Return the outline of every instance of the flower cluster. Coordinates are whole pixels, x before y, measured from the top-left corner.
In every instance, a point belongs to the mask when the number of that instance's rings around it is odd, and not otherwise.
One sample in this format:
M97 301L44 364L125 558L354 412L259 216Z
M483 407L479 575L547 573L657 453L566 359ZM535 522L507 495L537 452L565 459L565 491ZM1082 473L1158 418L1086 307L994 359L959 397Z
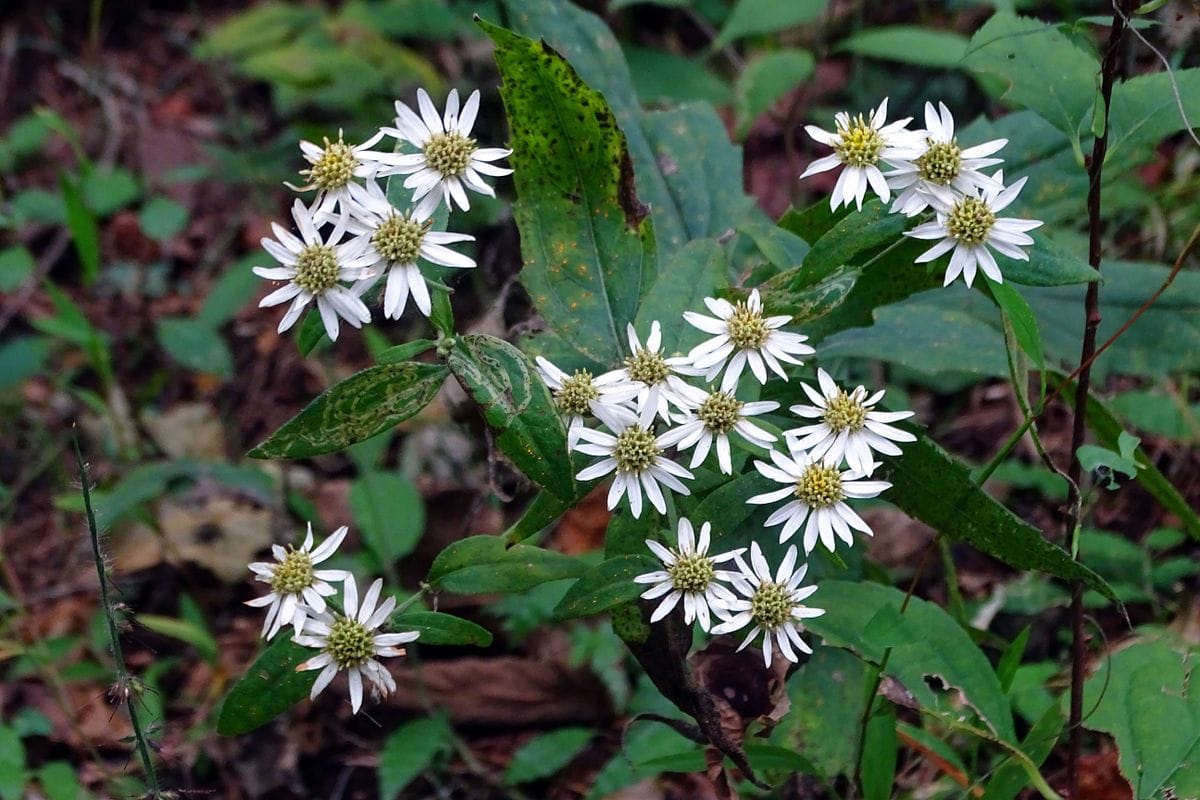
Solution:
M456 89L451 91L441 116L425 90L418 90L419 114L397 101L395 127L383 127L362 144L347 144L340 131L336 141L300 142L301 153L310 166L300 172L307 179L305 185L289 187L299 192L316 192L308 204L297 198L291 212L299 237L273 222L274 238L263 238L262 245L282 266L253 268L257 276L286 283L262 299L261 308L291 302L279 325L279 333L292 326L314 300L329 339L336 340L343 320L356 328L371 320L371 314L362 296L386 273L382 307L386 317L399 319L410 298L422 314L429 316L433 307L427 282L419 267L421 261L452 268L475 268L474 260L446 245L474 240L470 235L434 230L432 218L443 200L448 208L470 208L466 190L495 196L484 176L504 176L512 171L494 164L511 153L501 148L480 148L470 135L479 109L480 93L475 90L461 107ZM399 208L378 181L392 175L404 175L403 187L411 192L411 207ZM385 137L391 137L403 151L373 150Z
M382 580L375 580L360 601L355 577L346 571L314 569L316 565L331 558L349 530L341 526L315 549L311 522L300 548L276 546L272 548L275 561L249 564L257 580L269 584L271 592L246 603L251 606L268 607L262 634L268 641L285 626L294 626L294 642L320 651L297 667L301 671L321 669L309 694L313 699L342 671L347 672L352 710L356 714L362 705L364 679L377 696L385 696L396 689L394 678L376 658L403 655L405 651L399 645L417 640L418 632L384 632L380 631L396 607L396 598L388 597L381 604ZM342 582L342 611L332 611L330 599L338 593L330 581Z
M925 105L925 129L909 130L910 117L887 123L887 98L866 117L837 113L833 132L806 125L808 136L835 151L811 163L800 178L842 167L830 200L832 209L854 202L860 210L869 187L886 204L898 192L889 210L912 218L931 209L935 218L905 233L909 236L938 242L915 260L924 264L952 251L944 282L948 286L961 275L969 287L979 270L998 284L1004 279L992 250L1013 259L1029 260L1022 247L1035 243L1027 232L1042 225L1042 221L997 216L1015 200L1025 183L1024 177L1006 187L1002 170L988 175L982 171L1002 163L1002 159L993 157L1008 141L1001 138L963 149L957 142L953 117L944 103Z

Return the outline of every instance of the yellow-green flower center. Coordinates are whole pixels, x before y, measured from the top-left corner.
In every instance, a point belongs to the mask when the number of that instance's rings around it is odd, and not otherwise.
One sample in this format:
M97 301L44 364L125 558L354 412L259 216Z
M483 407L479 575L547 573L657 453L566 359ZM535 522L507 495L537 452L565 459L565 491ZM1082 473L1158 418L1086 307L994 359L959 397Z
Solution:
M968 197L957 202L947 217L945 225L949 235L961 243L968 245L977 245L985 242L996 220L995 214L991 211L986 202L978 198Z
M586 370L576 370L574 374L564 380L561 387L554 394L558 406L564 413L574 415L587 413L590 408L590 401L595 400L599 395L598 389L594 386L592 374Z
M749 308L745 303L740 302L735 305L734 311L727 321L730 339L736 348L743 349L760 349L769 337L770 331L760 311Z
M641 382L651 386L660 383L668 377L670 370L662 356L656 353L640 348L635 354L625 360L625 366L632 380Z
M354 171L360 164L351 147L345 144L340 133L338 141L331 143L327 136L324 140L325 150L311 168L301 172L309 175L312 185L319 190L330 190L344 187L352 180Z
M751 599L751 615L756 624L769 631L778 629L790 620L794 605L790 593L785 586L772 582L764 582L756 590Z
M319 295L331 288L337 283L339 270L335 251L332 247L324 245L308 245L297 256L296 276L292 281L310 294Z
M937 143L927 140L928 148L926 152L915 160L919 175L923 180L940 185L949 185L958 174L961 168L961 151L955 140L945 143Z
M864 426L867 416L867 409L857 400L853 398L840 388L836 395L828 401L823 417L825 422L833 432L838 433L846 430L857 431Z
M364 624L346 617L339 617L332 625L326 641L325 649L340 669L344 669L361 666L371 659L374 654L373 636Z
M716 434L727 434L740 419L740 411L744 404L728 393L722 392L716 392L709 395L700 406L697 411L697 416L709 431Z
M476 149L476 141L466 137L456 132L434 134L423 148L428 166L445 176L456 177L464 173Z
M640 473L649 467L661 452L656 442L656 437L649 430L634 426L625 428L618 436L613 454L619 471Z
M818 509L834 506L845 498L841 474L836 467L820 463L814 463L807 468L795 485L795 496L813 509Z
M314 581L313 565L309 554L302 550L289 549L282 561L276 567L270 583L272 590L278 594L298 594L304 589L310 587Z
M393 212L377 229L372 238L372 243L379 254L390 264L411 264L417 260L424 235L432 225L431 221L422 223L403 215Z
M695 554L688 556L679 555L677 561L672 565L667 570L674 588L685 593L703 594L715 578L715 571L710 560L705 556Z
M839 140L834 149L840 161L847 165L861 168L875 164L878 160L885 146L884 140L877 130L867 123L860 113L852 122L849 128L839 129Z

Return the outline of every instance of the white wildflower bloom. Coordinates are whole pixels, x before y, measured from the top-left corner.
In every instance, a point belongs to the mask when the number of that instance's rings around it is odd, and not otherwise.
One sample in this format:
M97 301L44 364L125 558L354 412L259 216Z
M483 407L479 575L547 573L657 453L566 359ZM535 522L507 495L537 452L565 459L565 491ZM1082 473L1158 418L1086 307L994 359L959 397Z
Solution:
M1003 282L1002 274L990 248L1013 259L1028 261L1029 255L1020 247L1034 244L1034 240L1025 232L1041 227L1043 221L1018 218L998 217L997 213L1010 205L1016 198L1028 179L1022 178L1004 189L984 188L974 194L960 197L950 206L935 206L936 220L917 226L904 234L915 238L940 241L916 259L917 263L929 262L953 250L943 284L948 286L961 275L968 286L972 285L977 268L998 284ZM1003 185L1003 173L998 170L993 177L998 185Z
M276 239L262 238L261 245L283 266L275 268L254 267L253 272L260 277L270 280L287 281L286 285L270 293L260 301L259 307L271 307L291 300L291 305L278 326L280 334L296 322L307 305L315 299L327 334L331 340L336 340L340 329L339 317L357 328L370 320L370 312L360 298L352 289L342 285L341 281L358 281L372 275L371 265L376 259L367 237L357 236L341 241L346 233L347 214L343 213L327 239L322 238L311 210L297 199L293 205L292 216L302 236L298 238L276 223L271 223Z
M767 517L765 528L784 523L780 533L780 542L787 541L804 525L803 545L806 555L810 554L819 539L831 553L836 547L835 535L848 545L853 545L852 528L873 536L872 528L845 502L848 498L859 499L876 497L891 486L889 482L862 480L863 474L851 471L842 472L832 460L818 458L799 450L793 450L790 457L773 450L769 453L773 465L760 460L755 462L756 469L767 478L785 484L785 488L750 497L746 502L755 505L772 503L791 498Z
M283 627L293 624L296 635L301 633L310 610L319 613L326 609L325 597L334 595L337 591L328 581L344 581L349 574L342 570L318 570L313 567L332 557L348 532L346 525L339 528L314 549L313 525L309 522L306 537L299 549L274 545L271 550L276 562L256 562L249 564L249 569L254 572L257 580L268 584L271 588L270 594L245 602L248 606L257 607L269 606L263 623L262 636L269 640Z
M627 323L627 338L632 355L627 358L623 367L605 374L636 384L639 388L635 403L644 425L649 425L655 415L670 423L669 405L683 411L703 401L706 393L688 383L680 376L690 372L691 362L689 356L664 357L662 353L662 333L659 321L653 320L644 348L632 323Z
M854 201L860 211L868 186L886 203L890 198L890 188L879 166L882 162L894 168L900 168L922 153L920 133L905 129L911 118L904 118L886 125L888 99L885 98L866 120L861 114L852 120L846 111L835 114L836 131L829 132L812 125L804 127L811 138L834 149L834 154L813 161L800 177L806 177L844 165L831 196L830 203L833 210Z
M403 186L412 190L417 213L429 216L444 199L450 209L455 202L463 210L470 209L465 189L495 197L494 191L482 176L502 176L511 174L512 170L490 163L511 155L511 150L500 148L479 148L470 134L479 110L480 91L474 91L460 109L457 89L450 91L443 116L439 116L430 96L422 89L417 90L419 114L402 102L396 101L396 127L383 129L385 133L414 145L421 152L396 156L395 165L384 168L379 174L408 174Z
M472 235L431 230L432 220L416 211L404 213L392 206L384 190L372 179L363 186L355 184L350 187L351 215L347 227L352 233L367 237L375 258L371 265L376 274L359 282L354 289L359 295L372 285L385 270L387 274L383 305L386 317L397 319L402 315L410 295L419 311L428 317L432 309L431 298L424 278L418 266L418 259L453 268L475 268L475 260L444 245L475 240Z
M636 398L639 391L639 386L625 379L618 372L610 372L594 377L589 370L579 369L569 375L542 356L537 356L535 361L539 374L550 389L561 413L567 418L568 426L567 435L569 448L573 450L579 439L578 431L584 427L584 415L589 414L601 420L611 428L620 426L616 421L624 404Z
M305 159L310 163L310 167L299 172L309 180L306 185L298 187L286 184L296 191L317 190L318 194L312 206L314 216L331 213L339 206L343 207L350 201L349 188L355 184L355 178L369 178L375 175L382 166L396 163L399 154L370 150L385 136L384 131L380 130L364 143L357 145L349 145L344 142L343 132L339 129L337 142L331 142L326 136L323 147L308 141L301 141L299 146Z
M377 630L386 622L396 605L395 598L389 597L377 606L383 583L381 579L374 580L360 604L354 577L349 575L344 582L344 615L324 613L308 620L302 633L294 637L294 641L304 646L318 649L322 652L298 665L296 671L321 670L310 692L310 699L315 699L340 671L347 671L352 709L356 714L362 705L364 679L369 682L377 695L385 696L395 690L396 684L389 672L376 658L404 655L404 649L397 646L418 639L419 632L381 633Z
M787 377L781 362L797 365L804 363L797 357L814 354L815 350L805 343L809 337L801 334L778 330L792 320L789 315L764 316L760 293L756 289L751 291L747 301L734 303L718 298L705 298L704 302L713 317L690 311L683 312L687 323L714 337L692 348L687 357L693 367L701 373L706 381L712 381L725 370L720 386L722 392L730 392L735 389L744 368L748 365L758 382L765 385L768 367L786 381Z
M821 616L826 612L822 609L806 605L802 602L818 590L816 586L801 586L808 565L796 566L798 555L795 545L789 547L774 577L757 542L751 544L749 565L739 554L735 560L739 570L732 578L732 586L741 597L723 607L727 620L713 627L712 633L717 635L734 632L753 624L752 629L738 649L743 649L761 633L764 661L769 668L776 647L791 663L799 661L795 650L809 654L813 650L801 637L804 627L804 620Z
M677 548L668 548L653 540L646 540L646 544L662 562L665 569L639 575L633 579L636 584L654 584L640 596L644 599L664 598L651 616L651 624L666 617L683 600L685 624L699 621L702 630L709 631L711 623L711 612L736 599L732 593L716 581L732 579L733 573L716 570L715 565L738 557L746 548L741 548L712 557L707 555L711 540L711 524L705 521L700 528L698 541L692 524L688 519L680 517L677 528Z
M613 419L617 426L608 425L616 434L597 429L581 428L576 432L580 441L573 450L602 458L602 460L580 471L575 477L586 482L616 472L608 494L607 505L610 510L616 507L622 496L627 495L633 517L640 517L643 505L643 490L653 506L661 513L666 513L666 506L660 483L679 494L686 495L691 493L679 478L693 480L693 473L663 456L666 447L647 425L626 410L620 409Z
M951 206L959 195L974 195L981 189L1001 190L1002 186L991 177L984 174L979 170L1002 163L1003 159L989 157L1007 145L1007 139L996 139L964 150L957 144L953 116L945 104L940 102L937 109L928 101L925 106L925 128L923 150L916 158L885 174L889 187L901 191L890 209L912 218L932 205Z
M725 390L711 393L695 408L676 418L677 425L661 435L665 446L677 446L680 450L695 447L690 467L695 468L705 461L715 441L720 470L725 474L733 474L729 434L734 431L747 441L767 449L778 438L746 418L776 410L780 405L775 401L742 402Z
M914 416L912 411L886 412L873 410L882 399L886 390L880 390L869 396L864 386L859 386L849 393L839 387L825 371L819 368L817 374L820 392L804 382L800 385L814 405L799 404L789 407L792 412L801 417L821 420L816 423L785 431L785 435L796 439L789 449L809 452L814 457L820 457L839 465L844 458L851 470L866 476L872 473L876 464L872 457L872 451L891 456L901 456L901 450L893 443L917 441L912 434L887 424Z

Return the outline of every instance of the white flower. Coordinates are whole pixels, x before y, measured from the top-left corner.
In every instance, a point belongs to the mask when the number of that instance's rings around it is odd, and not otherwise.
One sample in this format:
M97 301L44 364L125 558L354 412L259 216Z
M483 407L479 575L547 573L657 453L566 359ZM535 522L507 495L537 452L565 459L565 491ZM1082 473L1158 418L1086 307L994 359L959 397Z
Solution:
M754 496L745 501L750 504L767 504L788 498L792 499L774 511L765 522L765 528L784 523L780 533L780 543L790 539L806 521L803 543L806 555L811 553L819 539L830 552L836 547L835 534L849 545L853 544L851 527L871 536L873 531L865 521L844 502L848 498L872 498L891 487L889 482L860 480L863 476L856 472L841 472L836 464L827 459L818 459L799 450L793 450L791 458L773 450L769 454L774 466L760 460L755 462L756 469L767 478L786 484L785 488Z
M696 468L705 460L715 439L720 470L725 474L733 474L729 433L734 430L747 441L768 449L776 437L751 422L746 418L778 409L779 404L773 401L745 402L738 400L729 392L717 391L708 395L697 408L689 410L675 420L680 424L663 433L662 440L665 446L678 446L681 450L695 446L690 468Z
M389 617L396 605L395 598L389 597L376 607L383 584L381 579L374 580L359 606L356 584L353 576L347 576L344 585L345 615L322 614L308 621L302 633L294 637L294 641L303 646L320 649L321 653L296 666L297 671L321 669L311 690L310 699L315 699L342 669L348 671L349 691L353 712L357 714L362 702L364 678L371 683L377 695L386 695L395 689L395 681L386 668L375 659L380 656L390 657L403 655L405 650L396 646L418 639L419 632L381 633L375 632Z
M825 371L819 368L817 374L821 393L807 384L800 384L814 405L794 405L789 409L796 415L807 418L818 418L821 422L785 431L785 435L796 438L790 449L808 451L814 458L821 457L839 465L843 458L851 469L865 476L873 472L875 465L871 450L890 456L900 456L902 451L892 442L913 442L916 436L887 424L913 416L912 411L890 412L875 411L874 407L885 395L882 389L868 397L866 389L860 385L849 394L839 387Z
M651 326L651 331L643 347L632 323L627 323L627 337L632 355L626 359L623 367L605 374L605 379L614 375L639 386L635 403L644 425L649 425L656 414L665 421L670 421L669 404L683 411L703 401L706 393L688 383L679 376L687 373L691 365L689 358L684 356L665 358L662 354L662 333L659 321L653 320Z
M464 187L489 196L495 196L492 187L485 182L481 175L500 176L511 174L512 170L489 163L511 155L511 150L499 148L477 148L475 140L469 137L477 115L480 101L480 91L474 91L460 110L457 90L450 90L444 115L440 118L430 96L422 89L417 91L420 116L403 103L396 101L396 127L383 129L385 133L410 143L419 149L420 153L399 155L394 166L385 167L379 174L409 174L403 185L413 191L413 201L417 204L416 213L429 217L443 199L451 209L454 201L464 211L470 207Z
M370 265L376 260L366 237L354 237L343 242L348 217L344 212L327 240L322 239L310 210L298 198L293 205L292 214L302 238L297 238L275 222L271 224L278 241L263 237L261 243L266 251L284 266L276 268L253 267L253 272L260 277L270 280L287 280L287 284L264 297L259 304L260 308L274 306L291 300L292 304L281 320L277 330L282 333L296 322L307 305L315 298L326 332L331 340L336 340L339 332L339 316L357 328L370 320L370 312L357 294L339 281L357 281L371 275Z
M916 263L929 262L954 249L943 283L948 286L961 274L969 287L973 282L977 267L996 283L1003 283L1003 278L995 258L988 248L1014 259L1028 261L1028 255L1021 247L1035 242L1026 232L1041 226L1043 221L1017 218L1002 218L995 215L1015 200L1027 179L1022 178L1004 189L982 188L975 194L958 198L951 206L936 207L937 219L918 226L904 235L927 240L941 239L936 244L916 259ZM998 185L1003 185L1003 173L999 171L993 176Z
M890 188L902 190L890 209L910 217L917 215L931 205L951 206L958 195L973 195L980 189L1000 190L1002 186L978 170L1002 163L1003 159L987 158L1007 145L1007 139L997 139L966 149L960 148L954 136L954 119L945 104L939 102L940 112L928 101L925 106L924 150L914 159L885 174Z
M639 391L639 387L616 372L611 372L595 377L587 370L575 370L570 376L542 356L537 356L535 362L540 375L552 392L558 408L568 419L568 447L573 450L579 439L579 430L584 427L584 414L591 414L613 429L619 426L620 409L624 403L634 399Z
M792 319L787 315L764 317L760 294L755 288L745 302L732 303L720 298L705 298L704 303L716 318L690 311L684 312L684 318L689 324L714 337L692 348L687 357L693 367L700 371L706 381L712 381L725 369L720 391L730 392L735 388L744 368L748 364L759 383L766 384L768 367L786 381L787 376L780 361L798 365L804 363L796 357L814 354L814 349L805 343L807 336L778 330Z
M467 256L447 248L446 244L475 240L472 235L431 230L431 220L416 211L402 213L389 203L384 190L372 179L364 187L356 184L350 187L351 216L347 226L352 233L365 236L369 239L374 259L370 266L378 273L361 281L354 288L359 295L374 284L384 269L388 272L383 305L386 317L400 319L410 294L421 313L428 317L432 309L431 298L423 276L417 264L418 258L440 265L457 268L474 268L477 262Z
M816 586L800 586L808 567L804 564L796 571L797 550L794 545L790 546L774 578L757 542L751 544L749 566L739 555L735 559L740 572L732 578L732 586L742 597L726 605L726 611L737 612L713 628L711 633L719 635L740 630L750 624L754 626L738 649L743 649L762 632L762 648L765 664L770 667L774 642L785 658L794 663L799 660L792 646L804 653L811 653L812 649L803 640L800 635L804 628L803 620L823 615L825 610L804 605L803 601L817 591Z
M399 157L396 153L374 151L370 149L384 137L384 131L379 131L365 142L359 145L347 145L343 139L343 132L339 130L337 142L331 142L326 136L323 147L308 141L301 141L299 146L304 157L312 166L299 172L309 179L306 185L298 187L286 184L296 191L318 190L318 194L312 206L313 215L318 216L332 212L339 206L344 207L349 199L348 188L354 186L354 178L371 178L384 164L395 164Z
M575 450L589 455L602 456L603 460L584 469L577 474L577 479L587 481L596 479L615 471L615 477L608 493L607 505L610 510L616 506L622 496L627 494L633 516L640 517L643 503L642 496L643 488L653 506L661 513L666 513L666 506L659 482L681 495L689 495L690 491L678 478L693 479L693 474L664 456L665 444L645 424L636 419L626 410L613 421L619 423L615 434L583 427L578 430L578 436L583 442L575 446Z
M867 121L861 114L852 120L846 111L835 114L836 130L832 133L811 125L804 127L810 138L834 148L834 154L815 160L802 174L800 179L841 166L845 167L838 179L830 199L831 208L835 210L843 204L848 206L853 199L860 211L868 186L886 203L890 197L890 191L886 180L878 165L881 161L894 168L899 168L921 154L921 141L919 132L909 131L906 127L911 118L905 118L885 125L888 99L884 98L877 109L873 109Z
M678 549L668 549L655 540L646 540L646 544L663 563L666 569L643 574L634 578L634 583L655 584L641 595L644 600L666 596L651 616L651 624L665 618L683 599L685 623L690 624L697 619L702 629L708 631L710 627L710 610L725 608L726 603L735 600L734 595L716 580L730 580L734 574L716 570L713 565L738 557L746 548L742 548L709 558L707 554L710 543L711 523L704 522L700 530L698 544L691 521L681 517L678 522L677 533Z
M309 611L322 612L326 606L324 597L336 594L336 589L327 581L344 581L349 574L342 570L315 570L314 566L326 560L333 555L349 530L346 526L339 527L314 551L313 524L309 523L304 541L299 549L274 545L271 550L277 562L256 562L249 564L249 569L255 573L256 580L269 584L273 590L268 594L245 603L255 608L269 605L261 634L268 640L287 624L293 625L296 634L301 633Z

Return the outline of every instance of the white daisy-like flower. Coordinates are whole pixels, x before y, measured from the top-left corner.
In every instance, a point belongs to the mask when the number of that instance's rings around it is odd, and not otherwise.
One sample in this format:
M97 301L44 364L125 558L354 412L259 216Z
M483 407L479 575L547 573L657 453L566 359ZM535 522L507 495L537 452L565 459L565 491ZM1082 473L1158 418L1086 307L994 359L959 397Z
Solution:
M878 164L883 163L897 169L921 154L921 133L905 129L911 118L904 118L886 125L888 99L884 98L878 107L872 110L867 120L860 114L852 120L846 111L835 114L836 129L833 133L811 125L804 127L811 138L834 149L834 154L815 160L802 174L800 179L844 165L830 199L830 205L834 210L853 201L861 209L868 186L886 203L890 198L890 188Z
M613 420L619 424L615 434L597 429L581 428L577 431L580 441L573 449L589 455L602 456L602 460L580 471L575 478L588 481L616 472L607 496L607 505L610 510L615 507L623 495L627 495L633 517L640 517L643 505L642 490L659 513L666 513L666 506L660 483L679 494L689 495L690 491L679 479L691 480L694 476L690 471L667 458L663 454L666 447L648 426L626 411Z
M1003 159L989 157L1007 145L1007 139L997 139L963 150L956 141L953 116L945 104L940 102L937 109L928 101L925 106L925 129L923 151L918 157L885 174L890 189L901 190L890 210L913 217L932 205L951 206L959 195L973 195L983 189L999 190L1003 187L990 177L979 170L1002 163Z
M738 649L742 649L762 633L762 650L765 663L769 668L775 647L791 662L798 662L794 648L804 653L812 653L812 649L801 637L804 627L804 620L821 616L826 612L822 609L805 605L803 601L817 591L817 586L801 586L807 570L806 563L796 570L797 548L793 545L789 547L775 575L771 571L758 543L753 542L750 549L750 565L739 555L735 560L740 572L734 574L731 583L741 597L723 607L728 619L712 628L712 633L718 635L738 631L749 625L754 626Z
M1041 227L1043 221L1018 218L998 217L997 213L1010 205L1016 198L1028 179L1023 177L1004 189L982 188L976 194L959 197L951 206L935 206L937 219L905 232L906 236L928 240L942 240L915 259L917 263L929 262L953 250L944 281L946 287L962 275L966 284L970 287L978 269L998 284L1003 282L1001 271L989 247L1004 255L1017 260L1028 261L1029 255L1020 247L1034 244L1034 240L1025 232ZM1003 172L997 171L993 177L997 185L1003 186Z
M733 474L729 436L730 432L736 432L746 440L761 447L769 448L776 439L774 435L756 425L746 418L773 411L779 407L779 403L772 401L742 402L725 390L711 393L695 408L676 418L678 425L663 433L662 440L666 446L677 446L680 450L695 447L690 467L695 469L706 459L715 440L719 466L723 474Z
M646 544L663 563L665 569L639 575L633 579L636 584L655 584L640 596L649 600L665 596L651 616L651 624L666 617L682 599L685 623L690 625L696 619L705 632L710 629L712 611L723 608L736 597L717 580L731 580L735 574L717 570L714 565L739 557L746 549L741 548L712 557L707 555L710 544L711 523L705 521L700 528L698 543L692 523L688 519L680 517L677 528L677 548L668 548L653 540L646 540Z
M368 237L375 259L370 265L376 274L359 282L354 289L360 295L376 282L384 270L388 273L383 302L386 317L400 319L410 295L421 313L428 317L432 309L431 298L424 278L418 266L418 259L453 268L475 268L475 260L444 245L475 240L472 235L431 230L432 220L416 211L404 213L392 206L383 189L372 179L362 186L355 184L350 187L351 213L347 227L351 233Z
M292 216L302 236L298 238L276 223L271 224L277 240L262 238L261 245L284 266L275 268L253 267L253 273L268 280L289 281L286 285L269 294L260 301L259 307L269 307L293 301L277 327L280 333L290 328L310 302L315 300L327 334L331 340L336 340L340 329L339 317L357 328L370 320L370 312L359 296L352 289L342 285L340 281L358 281L373 274L370 266L376 259L367 237L358 236L342 241L346 231L347 215L343 213L327 239L322 239L311 211L298 198L293 205Z
M806 555L811 553L819 539L830 552L836 547L835 535L849 545L853 545L852 528L873 536L872 528L845 502L847 498L860 499L876 497L891 486L889 482L862 480L862 473L850 471L842 472L832 460L818 458L799 450L793 450L790 457L773 450L769 453L773 465L760 460L755 462L756 469L767 478L787 485L783 488L749 498L746 502L755 505L773 503L786 498L792 498L769 516L764 525L768 527L783 523L779 542L787 541L804 525L803 545Z
M700 371L706 381L712 381L724 370L720 387L722 392L733 392L744 369L748 364L758 383L766 384L768 367L786 381L787 377L781 362L797 365L804 363L796 356L812 355L816 350L804 343L809 338L802 334L778 330L792 319L787 315L764 317L760 293L756 289L751 291L747 301L734 303L718 298L705 298L704 302L714 317L690 311L683 312L687 323L714 337L693 348L688 355L691 366Z
M314 217L330 213L349 202L349 187L355 185L355 178L369 178L375 175L382 166L396 163L400 155L390 152L374 151L370 149L384 137L384 131L380 130L364 143L357 145L349 145L344 142L343 133L339 128L337 142L331 142L326 136L323 147L305 140L299 143L304 157L312 166L299 172L308 179L308 183L302 186L287 185L295 191L317 190L318 194L312 206Z
M350 574L342 570L318 570L313 567L332 557L348 532L346 525L338 528L315 549L312 525L310 521L305 539L299 549L277 545L271 547L276 562L256 562L249 564L249 569L254 572L257 580L268 584L272 588L269 594L246 602L247 606L258 607L269 606L263 623L262 636L269 640L280 630L289 624L293 625L296 634L300 634L310 611L320 613L326 609L325 597L334 595L337 591L328 581L344 581Z
M914 416L912 411L886 412L873 410L886 393L882 389L868 397L865 387L859 386L849 393L840 388L824 370L819 368L817 374L820 392L804 382L800 385L814 405L793 405L790 410L799 417L820 419L820 422L785 431L785 435L796 439L789 449L806 451L816 458L821 457L839 465L844 458L851 470L866 476L872 473L876 464L872 457L872 451L891 456L901 456L901 450L893 443L917 441L912 434L887 424Z
M605 374L606 379L614 376L638 386L636 406L645 426L656 416L670 422L669 405L685 411L703 401L706 395L702 390L686 382L681 376L690 373L692 364L688 356L663 357L662 351L662 333L659 321L653 320L644 348L632 323L627 323L627 338L632 355L625 359L624 366Z
M535 361L539 374L550 389L561 413L568 419L568 448L573 449L579 440L579 430L585 427L584 414L590 414L614 429L621 425L617 421L625 404L637 397L639 386L625 379L617 372L610 372L594 377L589 370L579 369L569 375L542 356L537 356Z
M315 699L340 671L348 671L349 692L353 712L357 713L362 703L364 678L370 683L377 695L385 696L395 690L395 681L387 670L376 658L402 656L406 651L397 646L418 639L419 632L377 633L395 608L395 598L389 597L377 606L383 583L381 579L376 579L369 588L360 605L354 578L348 575L344 584L344 615L322 614L308 620L302 633L294 637L294 641L304 646L318 649L322 652L297 666L297 671L322 669L310 691L310 699Z
M451 90L447 99L444 116L439 116L430 96L422 89L417 89L419 115L401 101L396 102L396 128L383 128L385 133L407 142L419 149L419 153L398 155L393 166L385 167L379 174L408 174L403 186L413 191L413 201L417 204L416 213L429 216L444 199L449 208L455 203L463 210L469 209L469 202L464 188L493 197L495 192L482 176L502 176L511 174L512 170L490 163L511 155L511 150L500 148L479 148L470 134L479 109L480 91L474 91L460 109L457 90Z

